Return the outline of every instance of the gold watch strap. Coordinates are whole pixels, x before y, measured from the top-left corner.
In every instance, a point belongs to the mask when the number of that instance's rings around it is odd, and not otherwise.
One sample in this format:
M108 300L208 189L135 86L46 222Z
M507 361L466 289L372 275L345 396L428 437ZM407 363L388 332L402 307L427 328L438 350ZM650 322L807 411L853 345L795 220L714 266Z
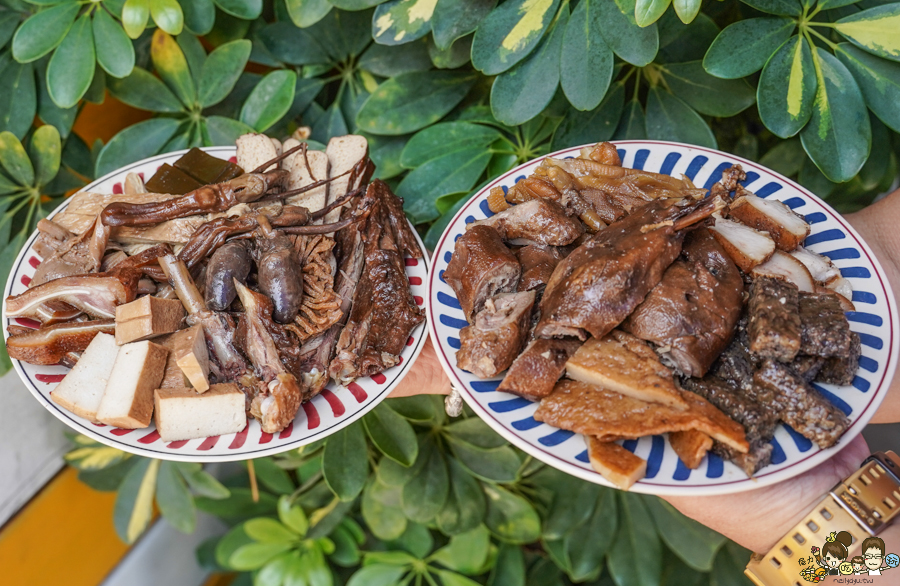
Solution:
M876 535L893 521L900 512L900 458L893 451L875 453L866 460L858 471L834 487L813 510L766 554L753 554L744 572L757 586L801 586L806 583L800 575L801 571L809 567L809 554L811 546L823 543L830 532L848 531L853 537L853 543L871 535Z

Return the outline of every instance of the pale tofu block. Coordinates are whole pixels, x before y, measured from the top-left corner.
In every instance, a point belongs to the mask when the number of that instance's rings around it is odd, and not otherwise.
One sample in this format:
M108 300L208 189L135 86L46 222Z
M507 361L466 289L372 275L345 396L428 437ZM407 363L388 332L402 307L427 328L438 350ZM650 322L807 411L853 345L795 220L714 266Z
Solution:
M289 171L290 175L288 189L291 190L305 187L317 181L321 181L329 177L329 162L328 157L323 151L308 151L306 157L309 164L308 168L302 152L297 152L285 158L281 163L283 169ZM307 192L287 198L286 204L306 207L311 212L318 211L325 207L328 195L328 183ZM284 142L284 150L289 150L301 144L298 140L291 138ZM315 223L322 223L321 219Z
M94 423L98 423L97 414L109 378L119 350L113 335L100 333L92 340L74 367L50 394L51 400L69 411Z
M116 307L116 342L120 345L152 338L173 332L179 329L185 316L185 311L181 302L177 299L164 299L148 295L126 304Z
M167 372L160 387L165 388L192 386L196 392L203 393L209 389L209 357L203 328L199 324L189 328L175 332L157 342L169 350L169 359L167 363ZM181 384L173 384L176 379L173 373L168 372L170 363L176 364L182 375Z
M263 134L249 133L241 136L237 139L236 144L237 149L236 156L237 165L241 167L245 172L249 173L253 171L262 164L276 157L280 152L274 141ZM265 170L275 169L276 165L274 164Z
M330 176L336 178L329 183L328 198L328 204L343 196L351 189L357 187L350 185L351 174L337 177L343 173L351 169L362 159L368 155L368 146L366 138L358 135L347 135L330 139L325 151L330 164ZM340 219L340 207L330 212L325 218L325 223L333 223Z
M636 482L646 475L647 462L614 442L601 442L597 438L586 436L589 460L593 468L605 478L621 489L627 490Z
M97 411L97 418L100 422L122 428L131 429L149 427L153 409L153 391L158 388L163 377L168 350L162 346L149 341L141 341L121 346L108 380L103 398Z
M200 395L188 388L157 389L154 393L155 413L156 426L162 440L167 442L225 435L242 431L247 423L244 393L233 383L212 385L207 393Z

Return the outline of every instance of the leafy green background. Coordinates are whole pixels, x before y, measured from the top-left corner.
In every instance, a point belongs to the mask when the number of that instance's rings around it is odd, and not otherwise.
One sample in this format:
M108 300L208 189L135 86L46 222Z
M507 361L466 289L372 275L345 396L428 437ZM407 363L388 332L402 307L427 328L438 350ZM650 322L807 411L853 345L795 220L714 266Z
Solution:
M560 148L609 139L666 139L714 147L754 160L799 181L841 211L858 210L895 183L900 151L900 4L883 0L264 0L0 0L0 274L8 274L13 258L37 222L68 193L133 160L189 146L228 144L249 130L285 137L301 125L311 128L311 146L320 148L332 136L355 132L368 136L378 175L405 198L405 210L432 247L454 213L489 179L524 161ZM746 553L654 499L597 488L538 465L469 416L447 421L436 399L390 400L357 424L319 444L275 458L256 460L251 470L220 482L198 466L138 459L78 437L68 459L97 490L118 490L115 524L124 541L134 541L151 519L154 501L165 519L182 531L193 531L198 510L219 515L234 529L198 551L199 562L214 569L239 571L241 583L280 584L548 585L578 583L630 585L747 583L741 575ZM87 144L71 129L83 108L113 96L150 117L121 130L110 141ZM263 486L258 503L249 498L251 475Z

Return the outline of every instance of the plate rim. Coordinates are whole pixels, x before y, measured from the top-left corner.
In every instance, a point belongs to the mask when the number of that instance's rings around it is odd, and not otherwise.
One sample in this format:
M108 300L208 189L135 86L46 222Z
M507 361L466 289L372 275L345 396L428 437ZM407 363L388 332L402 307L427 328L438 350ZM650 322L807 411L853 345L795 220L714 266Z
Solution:
M628 489L630 492L663 496L706 496L738 493L768 486L796 477L837 454L859 435L875 414L887 394L895 374L900 348L896 342L900 337L900 320L897 316L896 299L883 267L869 245L851 225L825 201L794 181L758 163L723 151L680 142L649 140L610 140L611 144L624 146L675 147L704 152L726 157L748 168L764 171L821 206L855 241L871 262L886 299L891 338L887 365L883 375L863 412L853 423L835 446L806 456L787 468L746 478L707 485L681 485L638 482ZM618 488L598 473L572 464L531 443L508 429L476 401L471 391L457 375L455 366L451 365L437 331L437 322L433 319L436 270L431 270L428 280L428 327L439 360L453 387L457 388L468 405L495 431L511 443L544 463L581 479L608 487ZM453 227L470 207L483 199L483 195L503 180L542 159L572 152L597 143L590 143L559 150L537 157L519 165L486 184L468 200L452 218L442 233L434 252L435 256L442 249Z
M119 443L88 427L92 423L58 406L39 391L24 370L20 360L9 358L21 382L43 407L69 428L108 446L134 455L168 461L203 463L233 462L260 458L286 452L322 439L341 430L362 418L379 404L400 384L420 355L430 332L427 322L428 318L429 302L426 288L423 310L425 314L425 323L420 324L422 335L418 336L412 355L397 378L388 384L365 405L356 412L337 421L330 427L317 431L311 436L281 445L272 446L251 452L242 452L219 454L193 454L186 452L167 452ZM186 153L191 149L179 149L136 161L100 177L63 200L46 218L51 219L68 206L75 193L84 192L136 167ZM15 282L13 278L32 247L38 231L34 230L28 238L14 261L5 285L1 318L4 323L11 319L6 314L6 301ZM416 240L423 251L423 259L427 279L430 278L431 259L418 233L413 229ZM232 157L236 152L236 146L220 146L200 147L204 152L213 153L227 152ZM9 336L8 330L3 327L3 338L4 344ZM248 417L248 427L253 419Z

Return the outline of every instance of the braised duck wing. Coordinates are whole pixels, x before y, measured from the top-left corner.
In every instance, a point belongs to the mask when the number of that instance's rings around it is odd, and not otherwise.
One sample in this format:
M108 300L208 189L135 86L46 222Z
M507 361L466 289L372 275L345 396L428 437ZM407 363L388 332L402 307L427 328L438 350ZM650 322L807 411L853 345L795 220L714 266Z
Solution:
M690 376L702 377L731 340L742 306L743 281L737 268L708 230L700 228L687 237L682 256L667 269L660 282L622 325L623 329L642 339L658 345L660 354L670 359L680 371Z
M506 246L497 230L490 226L480 225L469 229L457 241L453 255L443 276L445 281L455 292L468 322L473 323L475 314L482 309L486 300L499 293L515 291L521 274L521 264Z
M490 226L496 229L505 241L524 239L532 242L557 246L563 246L571 243L584 233L584 226L575 218L569 217L561 205L546 199L535 199L514 206L487 219L474 222L468 226L469 231L478 226Z
M719 198L709 198L695 202L688 200L659 200L649 203L631 215L599 232L558 264L546 288L541 304L542 316L535 333L540 337L576 336L584 340L588 334L600 338L619 324L642 302L649 291L659 283L666 269L680 254L686 228L708 217L724 204Z
M489 378L508 368L523 348L526 338L535 296L533 291L497 295L487 300L484 307L475 317L474 324L463 328L460 332L461 347L456 355L458 367L482 378Z

